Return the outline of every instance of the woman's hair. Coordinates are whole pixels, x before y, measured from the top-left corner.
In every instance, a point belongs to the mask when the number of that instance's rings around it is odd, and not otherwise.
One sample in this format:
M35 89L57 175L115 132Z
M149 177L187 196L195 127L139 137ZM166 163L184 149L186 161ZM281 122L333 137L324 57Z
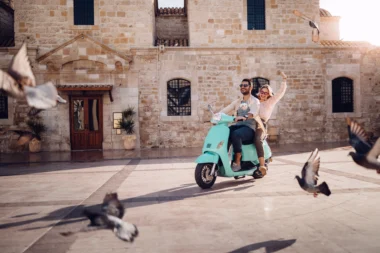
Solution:
M259 94L261 90L261 89L266 88L268 89L269 93L268 99L269 98L273 96L274 96L273 90L270 85L266 84L264 85L262 85L259 89L257 95L258 97L259 95Z

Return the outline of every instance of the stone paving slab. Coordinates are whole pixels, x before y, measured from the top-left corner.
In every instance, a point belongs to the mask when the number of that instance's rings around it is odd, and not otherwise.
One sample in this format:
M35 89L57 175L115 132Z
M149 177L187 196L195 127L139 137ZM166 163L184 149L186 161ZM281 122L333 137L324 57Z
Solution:
M238 180L219 177L211 190L201 190L194 181L195 157L178 157L170 159L117 160L97 162L8 165L0 168L0 252L52 252L56 253L105 252L301 252L379 252L380 246L377 229L380 225L378 214L380 210L380 176L374 172L357 167L347 156L348 148L321 151L320 182L327 181L333 194L329 197L321 196L314 198L300 189L293 175L299 174L310 152L278 155L270 165L269 175L256 181L251 177ZM123 219L137 225L140 232L134 243L126 243L116 238L110 230L78 234L70 237L62 237L59 232L75 230L89 224L80 216L84 206L98 207L105 193L111 191L117 191L127 211Z

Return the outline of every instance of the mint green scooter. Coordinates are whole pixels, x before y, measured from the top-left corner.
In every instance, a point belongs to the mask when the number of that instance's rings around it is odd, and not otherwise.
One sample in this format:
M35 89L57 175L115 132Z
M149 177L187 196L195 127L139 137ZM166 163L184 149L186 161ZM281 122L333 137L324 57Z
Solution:
M202 151L202 154L196 160L197 165L195 171L195 179L199 187L203 189L207 189L213 186L217 176L226 177L233 177L237 179L247 176L253 176L255 171L259 167L259 163L255 147L252 139L252 143L243 143L242 150L241 170L236 172L232 170L227 148L230 131L227 124L234 122L234 117L222 113L214 114L210 105L208 107L212 114L213 115L211 121L214 125L209 131L206 137ZM264 158L268 164L271 160L272 154L270 148L265 140L263 145L264 149Z

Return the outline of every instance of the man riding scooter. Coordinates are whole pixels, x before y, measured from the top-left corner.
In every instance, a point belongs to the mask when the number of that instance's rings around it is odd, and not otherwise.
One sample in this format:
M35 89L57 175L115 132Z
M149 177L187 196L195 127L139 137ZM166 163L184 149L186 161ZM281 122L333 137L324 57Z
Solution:
M243 79L240 85L240 90L242 94L242 97L234 101L229 105L219 112L228 114L229 112L234 111L235 120L235 124L229 127L230 129L229 143L228 148L229 148L231 143L232 144L235 156L232 166L232 171L237 171L241 170L242 146L244 142L248 142L254 140L255 134L256 124L262 124L260 119L258 119L258 115L259 111L260 103L258 99L251 95L252 86L249 79ZM255 178L260 178L263 176L261 170L256 170L254 173Z

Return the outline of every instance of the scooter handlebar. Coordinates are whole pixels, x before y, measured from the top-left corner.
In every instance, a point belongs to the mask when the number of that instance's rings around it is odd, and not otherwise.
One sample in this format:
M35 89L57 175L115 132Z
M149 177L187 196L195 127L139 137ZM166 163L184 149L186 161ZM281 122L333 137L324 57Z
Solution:
M224 113L215 113L212 118L211 121L211 122L215 124L228 123L234 122L234 119L236 119L232 116L230 116Z

